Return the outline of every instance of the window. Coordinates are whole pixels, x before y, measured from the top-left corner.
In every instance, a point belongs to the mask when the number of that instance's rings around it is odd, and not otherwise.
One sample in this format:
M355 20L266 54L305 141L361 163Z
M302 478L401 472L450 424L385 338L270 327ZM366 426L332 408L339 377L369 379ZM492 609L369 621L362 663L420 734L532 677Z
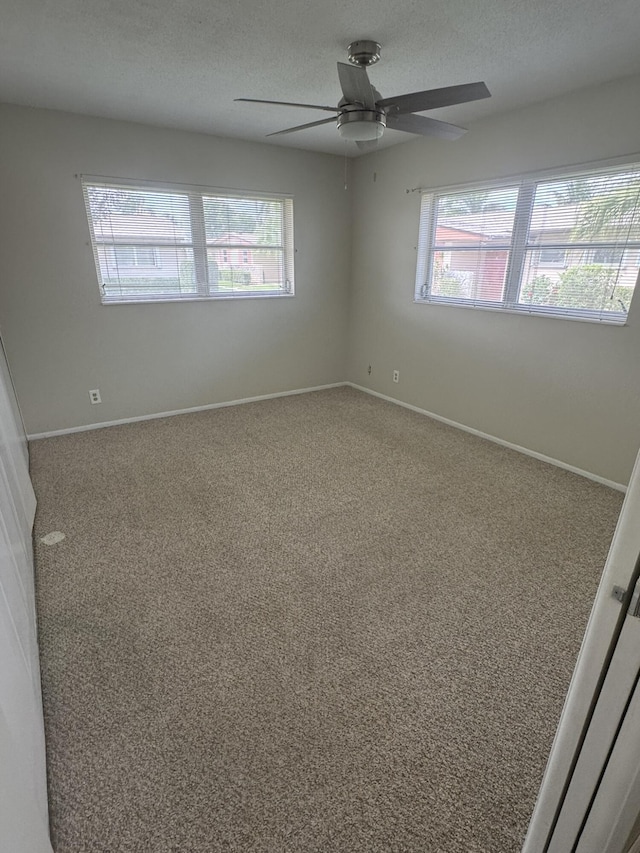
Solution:
M534 178L458 190L425 193L422 202L416 292L417 301L492 308L621 323L625 321L640 269L640 166L626 166L538 180Z
M116 245L114 248L115 262L118 267L147 266L158 266L158 259L156 249L139 246L124 246Z
M536 263L538 267L566 267L566 250L555 248L544 248L539 250L536 256Z
M161 185L99 180L83 177L83 188L102 302L115 303L262 296L292 295L294 291L293 258L293 200L287 196L253 195L179 185Z
M609 248L605 249L600 248L593 251L593 263L614 265L618 266L622 263L624 256L624 251L620 249L613 249Z

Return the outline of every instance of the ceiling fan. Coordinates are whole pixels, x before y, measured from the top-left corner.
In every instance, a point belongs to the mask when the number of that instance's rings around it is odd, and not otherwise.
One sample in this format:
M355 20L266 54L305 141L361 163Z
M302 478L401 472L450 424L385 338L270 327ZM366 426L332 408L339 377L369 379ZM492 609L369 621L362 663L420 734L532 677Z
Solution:
M413 134L451 139L457 139L467 131L463 128L415 113L491 97L490 92L484 82L471 83L382 98L379 92L371 85L365 67L375 64L380 58L381 45L371 40L357 40L348 45L348 57L350 64L337 62L339 80L343 96L336 107L237 97L236 101L277 105L320 110L337 114L331 117L278 131L267 136L277 136L319 126L335 121L340 135L347 140L355 141L358 146L366 150L374 147L386 127Z

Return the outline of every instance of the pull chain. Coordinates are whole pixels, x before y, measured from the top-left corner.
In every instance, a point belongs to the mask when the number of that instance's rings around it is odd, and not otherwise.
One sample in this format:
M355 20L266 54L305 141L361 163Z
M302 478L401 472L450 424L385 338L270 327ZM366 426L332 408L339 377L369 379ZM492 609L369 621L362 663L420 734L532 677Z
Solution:
M345 138L344 147L344 190L346 191L348 188L348 168L347 147L348 143Z

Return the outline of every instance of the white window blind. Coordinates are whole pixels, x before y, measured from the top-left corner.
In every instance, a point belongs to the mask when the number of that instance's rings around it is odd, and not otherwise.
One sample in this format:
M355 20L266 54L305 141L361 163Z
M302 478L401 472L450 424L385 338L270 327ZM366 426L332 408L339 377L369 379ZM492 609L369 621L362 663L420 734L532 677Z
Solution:
M422 201L416 293L417 301L442 302L621 323L625 321L640 269L640 166L626 166L538 180L529 177L506 185L477 187L447 192L426 193Z
M293 202L288 196L250 195L197 187L133 183L84 177L83 189L102 303L161 301L258 296L292 295L294 291Z

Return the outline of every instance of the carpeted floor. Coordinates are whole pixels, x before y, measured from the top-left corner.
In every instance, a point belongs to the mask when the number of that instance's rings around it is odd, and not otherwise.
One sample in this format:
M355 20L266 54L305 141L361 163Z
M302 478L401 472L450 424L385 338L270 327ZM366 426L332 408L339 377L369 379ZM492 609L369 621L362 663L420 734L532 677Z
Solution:
M614 491L347 388L37 441L31 445L32 472L39 502L36 527L38 597L53 839L57 853L166 853L315 853L516 853L520 848L622 499ZM59 544L44 546L39 538L57 529L67 536Z

